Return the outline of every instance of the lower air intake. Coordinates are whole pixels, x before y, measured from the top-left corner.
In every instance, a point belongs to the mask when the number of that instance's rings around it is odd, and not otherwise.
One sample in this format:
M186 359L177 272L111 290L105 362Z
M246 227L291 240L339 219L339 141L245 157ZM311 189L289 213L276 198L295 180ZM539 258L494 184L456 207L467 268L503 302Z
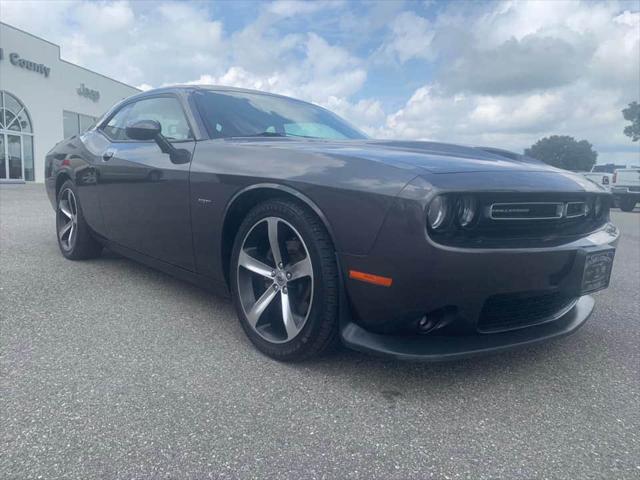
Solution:
M478 324L478 331L486 333L503 331L521 328L538 324L557 319L569 310L578 299L560 292L529 292L527 293L502 294L489 297L483 307Z

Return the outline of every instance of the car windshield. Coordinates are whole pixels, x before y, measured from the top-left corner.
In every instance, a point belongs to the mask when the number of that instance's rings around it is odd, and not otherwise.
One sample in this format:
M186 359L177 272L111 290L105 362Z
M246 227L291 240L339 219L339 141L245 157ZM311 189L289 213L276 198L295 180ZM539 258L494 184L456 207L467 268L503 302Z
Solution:
M211 138L270 136L284 136L327 139L363 139L367 136L334 114L320 107L302 101L266 94L228 91L229 92L198 91L195 95L197 105L204 119Z

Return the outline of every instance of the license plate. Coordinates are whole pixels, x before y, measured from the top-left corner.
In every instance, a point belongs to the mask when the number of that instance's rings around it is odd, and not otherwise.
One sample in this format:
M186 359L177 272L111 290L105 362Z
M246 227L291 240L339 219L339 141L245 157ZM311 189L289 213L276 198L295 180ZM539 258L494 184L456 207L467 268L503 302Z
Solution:
M585 260L582 280L581 291L582 295L604 289L608 287L610 279L613 263L615 253L615 249L608 249L587 253Z

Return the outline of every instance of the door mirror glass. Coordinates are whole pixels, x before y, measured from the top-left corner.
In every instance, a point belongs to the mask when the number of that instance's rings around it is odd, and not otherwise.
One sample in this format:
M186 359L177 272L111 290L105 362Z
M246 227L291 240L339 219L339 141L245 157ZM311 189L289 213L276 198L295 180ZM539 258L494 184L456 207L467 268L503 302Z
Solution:
M131 139L143 141L154 140L161 134L161 126L159 122L155 120L139 120L126 126L126 136Z

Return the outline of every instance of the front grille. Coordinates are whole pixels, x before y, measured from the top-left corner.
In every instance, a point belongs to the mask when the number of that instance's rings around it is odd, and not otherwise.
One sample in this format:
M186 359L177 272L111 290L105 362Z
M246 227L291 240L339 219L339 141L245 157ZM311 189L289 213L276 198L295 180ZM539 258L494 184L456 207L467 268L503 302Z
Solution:
M478 330L482 332L495 332L516 329L542 323L556 318L570 308L577 299L560 292L529 292L527 293L502 294L489 297L486 301L481 312L478 324Z
M489 217L493 220L545 220L562 218L564 211L564 204L560 202L521 202L517 203L494 203L489 208Z

